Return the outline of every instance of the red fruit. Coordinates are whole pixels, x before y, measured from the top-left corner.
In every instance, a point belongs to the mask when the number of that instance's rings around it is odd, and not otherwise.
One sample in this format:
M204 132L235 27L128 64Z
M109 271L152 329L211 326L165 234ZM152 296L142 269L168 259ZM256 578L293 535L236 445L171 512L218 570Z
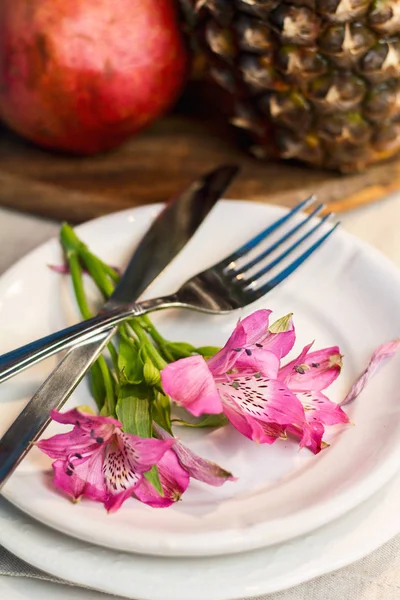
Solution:
M132 134L147 126L171 107L182 89L187 69L187 53L179 28L174 0L0 0L0 117L13 129L28 139L42 146L83 154L89 154L115 147Z

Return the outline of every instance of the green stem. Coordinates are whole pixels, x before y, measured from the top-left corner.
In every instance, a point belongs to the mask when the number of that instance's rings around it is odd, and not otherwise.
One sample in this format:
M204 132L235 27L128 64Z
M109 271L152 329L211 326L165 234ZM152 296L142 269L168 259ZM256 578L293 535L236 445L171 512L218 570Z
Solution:
M149 315L144 315L137 318L143 329L145 329L157 344L161 346L165 344L167 341L158 331L148 316Z
M86 297L83 284L82 271L79 261L78 255L73 251L67 251L67 258L68 262L75 294L78 306L81 314L84 319L89 319L92 315Z
M141 317L136 318L140 323L142 328L150 335L153 340L157 345L161 351L163 355L168 362L173 362L174 358L173 354L168 350L167 345L167 341L158 331L150 319L146 314Z
M115 410L116 404L115 395L115 391L112 376L109 368L104 357L100 356L97 360L102 374L105 386L106 395L104 405L101 411L102 415L107 416L116 417Z
M139 341L140 346L144 347L149 357L152 361L155 366L160 370L164 369L166 367L167 363L162 357L152 343L151 343L144 330L141 326L135 319L131 319L127 325L127 326L131 328L136 335Z
M115 277L116 272L91 253L87 246L82 242L75 233L72 227L67 224L63 224L61 231L61 240L66 251L70 255L78 256L82 260L95 283L105 297L109 297L112 293L115 287L113 282L109 279L108 275ZM151 322L147 316L137 319L130 319L129 324L139 341L140 345L144 345L147 354L157 368L161 370L168 364L150 341L146 334L146 329L155 342L160 345L160 351L164 350L164 354L168 361L173 361L174 357L170 353L165 346L166 341L157 330ZM111 396L108 397L111 392L111 388L110 383L112 383L109 371L107 373L102 367L102 373L106 378L104 382L107 393L107 399L110 404ZM82 289L79 290L80 298L85 301L87 309L84 314L91 314L87 305L82 282L81 283ZM90 318L84 315L84 318Z
M118 353L114 345L110 342L108 345L108 350L109 350L115 372L118 372Z
M92 313L87 302L84 287L81 267L78 254L74 246L69 243L69 238L62 235L61 239L66 251L66 255L70 270L74 289L79 309L83 318L88 319L92 317ZM104 404L102 411L111 416L115 416L115 392L111 373L104 357L100 356L96 361L100 370L104 382L105 394ZM76 237L72 229L62 227L63 232L69 234L71 229L74 236ZM94 376L99 375L96 370Z
M72 227L64 223L61 229L61 237L64 247L68 250L74 250L79 256L84 263L89 273L97 286L106 298L110 296L114 290L114 283L119 280L119 276L117 272L102 261L91 252L88 248L78 237L75 233ZM158 331L147 315L145 315L135 320L140 324L141 328L147 331L154 341L159 347L166 360L170 362L174 361L174 355L166 348L167 341ZM158 357L162 360L162 358L158 353ZM113 281L110 281L110 276Z
M88 271L104 296L105 298L109 298L113 291L115 286L110 280L103 270L103 263L98 258L93 255L88 251L82 251L80 254L81 259L83 260L86 266Z
M108 267L104 268L104 263L91 252L86 245L78 237L75 233L72 227L65 223L64 223L61 228L60 234L61 242L66 252L67 256L71 251L76 253L84 263L89 273L105 297L109 297L114 289L114 285L108 277L105 271L108 271L112 268ZM111 271L116 275L115 270Z
M100 260L105 273L115 282L113 283L118 283L120 279L120 274L113 268Z

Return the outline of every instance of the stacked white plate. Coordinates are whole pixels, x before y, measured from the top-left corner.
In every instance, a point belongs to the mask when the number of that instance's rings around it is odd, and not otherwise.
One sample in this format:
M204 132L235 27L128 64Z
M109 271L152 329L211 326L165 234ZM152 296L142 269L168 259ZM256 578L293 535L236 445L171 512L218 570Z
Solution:
M52 487L51 461L34 448L3 489L4 501L0 503L0 543L34 566L71 582L137 600L223 600L254 596L283 589L356 560L400 531L400 518L395 509L400 493L400 478L396 477L400 456L400 360L391 361L347 410L354 425L332 433L329 448L315 456L291 442L279 441L272 446L256 446L229 426L215 431L179 431L180 437L199 453L232 471L239 481L215 489L194 481L180 503L168 509L153 509L130 499L117 514L107 515L101 505L85 501L74 505ZM339 402L378 345L400 335L400 277L398 271L376 252L344 232L337 231L325 246L281 286L244 311L213 317L180 311L166 311L153 317L167 338L222 346L239 317L262 307L272 309L276 318L293 311L297 334L296 351L315 338L315 348L338 344L345 358L342 375L329 390L330 398ZM69 280L47 268L63 261L58 242L52 240L19 262L0 280L0 353L76 321L78 317ZM283 213L278 207L233 201L220 202L195 238L152 287L148 297L171 292L190 276L224 256ZM150 206L119 213L93 221L79 228L80 235L108 264L123 265L160 207ZM0 401L0 434L4 432L57 360L52 358L2 385ZM69 400L68 407L91 403L89 390L85 381ZM60 429L53 423L46 432L46 437Z

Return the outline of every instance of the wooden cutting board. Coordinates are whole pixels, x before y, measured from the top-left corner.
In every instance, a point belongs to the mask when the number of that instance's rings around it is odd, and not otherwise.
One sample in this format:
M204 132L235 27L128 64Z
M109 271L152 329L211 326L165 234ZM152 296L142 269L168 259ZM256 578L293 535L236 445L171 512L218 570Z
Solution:
M240 175L229 190L228 197L272 203L290 206L312 193L317 193L320 200L328 204L330 209L339 212L378 200L400 187L400 159L376 166L363 173L345 176L327 171L311 169L301 165L278 162L259 162L240 149L236 132L217 111L204 111L205 106L211 106L198 83L193 83L188 89L173 114L161 120L151 128L135 137L122 147L109 153L91 157L71 157L41 150L27 143L4 128L0 129L0 205L46 217L77 223L114 211L138 205L164 201L205 171L226 162L239 164L242 169Z

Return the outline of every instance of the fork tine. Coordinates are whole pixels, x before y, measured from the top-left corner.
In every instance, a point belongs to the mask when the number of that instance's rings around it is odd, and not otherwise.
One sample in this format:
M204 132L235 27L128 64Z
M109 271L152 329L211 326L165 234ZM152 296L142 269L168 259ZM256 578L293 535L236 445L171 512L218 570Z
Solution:
M274 251L285 242L289 239L309 222L313 217L317 216L319 212L325 208L325 204L320 204L299 223L291 229L270 246L264 251L253 259L241 267L236 273L237 279L242 278L243 274L261 261Z
M318 230L328 219L332 217L332 213L330 213L325 216L313 227L291 245L285 250L277 257L249 278L241 277L236 279L241 281L244 286L248 285L258 280L265 274L271 270L283 260L298 248L301 244Z
M333 233L340 224L338 221L336 224L332 226L330 230L317 240L306 250L298 257L278 274L273 278L259 288L246 290L248 291L251 297L251 302L261 297L278 285L294 272L299 267L323 244Z
M218 263L218 267L228 267L237 260L249 252L259 244L269 235L290 219L296 214L316 201L316 197L313 195L301 202L288 213L274 222L272 224L243 245L238 249Z

